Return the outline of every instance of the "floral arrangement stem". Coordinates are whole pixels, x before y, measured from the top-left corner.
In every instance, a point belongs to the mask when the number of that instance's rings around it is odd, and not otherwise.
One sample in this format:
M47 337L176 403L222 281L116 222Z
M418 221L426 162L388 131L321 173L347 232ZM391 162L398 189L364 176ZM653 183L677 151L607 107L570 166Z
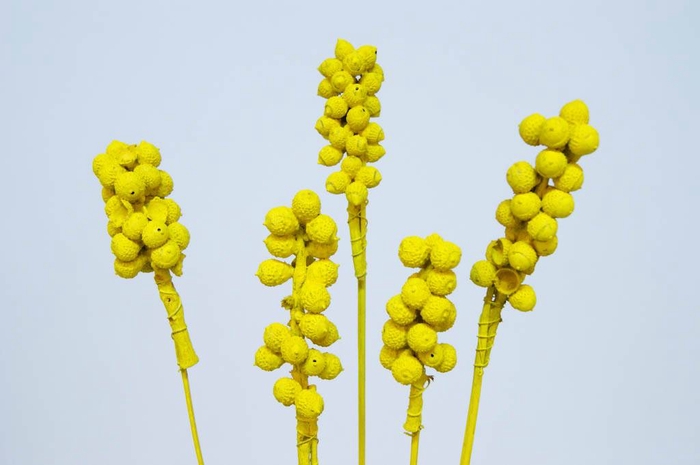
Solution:
M501 321L501 312L505 304L507 296L497 291L492 285L487 291L478 325L478 339L475 358L473 379L462 451L460 465L470 465L474 439L484 370L489 363L491 349L494 343L498 326Z
M423 391L424 392L431 379L425 373L419 380L411 385L409 396L409 402L406 420L404 427L406 434L411 436L410 457L410 465L418 465L418 456L420 432L422 425Z
M348 204L348 220L354 269L358 285L358 401L358 465L365 465L366 431L366 301L366 235L367 229L366 202L358 206Z
M198 362L198 357L193 348L185 321L183 308L180 297L172 282L172 278L169 270L155 269L154 278L160 297L168 314L168 318L171 328L171 335L175 344L176 356L182 378L193 442L197 459L199 465L204 464L198 436L188 376L187 369Z
M417 432L411 435L411 448L410 461L410 465L418 465L418 460L419 440L420 432Z

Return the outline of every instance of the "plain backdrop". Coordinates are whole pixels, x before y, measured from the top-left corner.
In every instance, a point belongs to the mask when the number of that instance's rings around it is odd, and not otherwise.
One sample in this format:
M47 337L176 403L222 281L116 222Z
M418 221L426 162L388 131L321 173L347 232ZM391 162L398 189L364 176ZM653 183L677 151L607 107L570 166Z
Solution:
M421 464L457 464L464 429L482 291L467 279L472 262L480 259L488 242L503 233L493 216L497 203L511 195L504 171L516 160L534 161L538 149L523 144L516 131L521 118L535 111L553 117L568 100L585 99L602 140L598 151L581 161L587 177L572 216L560 222L559 251L542 261L529 281L539 295L535 311L524 315L507 307L485 378L473 464L684 464L700 464L700 307L698 303L698 81L700 3L690 1L362 2L3 1L0 7L0 131L2 138L0 300L0 464L195 464L183 394L165 315L150 274L127 281L114 276L100 188L90 161L114 139L135 143L145 139L159 146L192 238L183 278L176 279L200 363L189 371L206 464L295 464L295 413L274 401L271 385L283 372L266 373L252 365L265 325L286 319L278 303L290 288L265 288L253 274L265 258L263 216L272 206L289 205L295 192L306 187L321 192L324 210L339 222L341 274L327 315L339 326L342 339L332 347L346 369L336 380L318 383L327 408L320 419L320 459L323 464L356 464L355 282L350 257L344 198L324 192L324 180L331 170L315 163L324 141L313 129L325 103L316 93L319 63L332 55L337 38L376 46L386 77L380 96L387 154L377 165L385 180L370 193L368 303L368 464L407 464L410 440L402 431L409 391L377 363L386 303L410 273L396 258L401 238L438 232L464 249L454 298L459 314L457 324L440 338L457 346L460 361L453 373L439 374L425 393Z

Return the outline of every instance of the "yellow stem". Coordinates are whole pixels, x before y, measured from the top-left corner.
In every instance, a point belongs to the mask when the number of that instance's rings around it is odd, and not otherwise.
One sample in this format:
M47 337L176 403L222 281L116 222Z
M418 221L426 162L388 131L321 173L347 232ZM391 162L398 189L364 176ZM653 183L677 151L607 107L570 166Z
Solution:
M172 277L169 270L156 269L154 273L154 279L158 289L160 298L165 307L175 348L177 362L181 372L194 447L199 465L203 465L203 459L197 431L187 369L195 365L199 360L192 345L184 316L184 311L180 297L172 282Z
M412 434L411 437L411 446L410 465L418 465L418 457L419 441L420 431Z
M186 400L191 430L197 461L199 465L203 465L204 463L201 449L199 441L195 418L189 382L187 370L182 368L181 372L183 384Z
M494 343L498 326L501 321L501 313L507 297L497 291L492 287L487 291L482 312L479 319L478 334L478 340L474 365L474 372L465 432L461 456L460 465L470 465L474 440L484 369L489 364L491 349Z
M359 206L349 205L347 209L354 269L358 284L358 461L359 465L365 465L366 437L366 348L366 242L367 223L366 214L366 204Z

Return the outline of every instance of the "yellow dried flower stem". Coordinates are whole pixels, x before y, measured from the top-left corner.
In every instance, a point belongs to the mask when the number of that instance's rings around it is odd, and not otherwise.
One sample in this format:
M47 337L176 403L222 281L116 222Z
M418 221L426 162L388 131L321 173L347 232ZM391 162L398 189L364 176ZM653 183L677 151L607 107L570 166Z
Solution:
M462 451L460 465L469 465L471 458L482 384L484 369L489 364L491 349L494 343L498 326L501 321L501 313L506 301L506 296L500 293L493 286L488 288L478 325L478 339L475 358L473 380Z
M423 392L430 383L430 378L424 373L419 380L412 384L409 393L409 402L407 410L407 415L404 427L406 434L411 436L410 465L417 465L418 461L418 455L420 431L422 427Z

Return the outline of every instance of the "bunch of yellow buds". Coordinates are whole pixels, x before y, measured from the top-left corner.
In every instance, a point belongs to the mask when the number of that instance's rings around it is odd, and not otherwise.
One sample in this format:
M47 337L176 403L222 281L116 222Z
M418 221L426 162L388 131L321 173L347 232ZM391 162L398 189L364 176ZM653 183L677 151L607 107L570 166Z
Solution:
M319 151L318 163L327 166L334 166L340 163L340 170L329 175L326 181L326 191L335 194L345 194L350 204L355 206L364 205L368 196L368 189L377 186L381 180L381 175L377 169L368 165L379 160L385 153L385 149L380 143L384 138L384 132L378 124L370 121L370 117L379 117L381 108L380 102L376 95L384 79L383 69L376 63L376 47L368 45L361 46L357 50L347 41L338 39L335 49L335 57L324 60L318 68L324 78L318 86L318 95L326 99L324 115L317 120L315 128L329 143Z
M444 240L436 233L425 238L410 236L401 240L398 256L405 267L421 269L406 280L400 293L390 298L385 306L390 319L383 325L382 336L383 346L379 355L381 365L390 371L397 382L414 387L420 392L427 379L425 365L439 372L448 372L455 367L457 360L456 350L452 345L438 342L438 333L450 329L456 321L456 306L446 297L456 289L457 279L453 270L461 260L461 249L453 243ZM409 415L404 428L411 433L420 430L420 414L411 415L411 406L409 406Z
M105 202L105 212L108 218L107 231L112 238L111 249L115 256L114 268L117 275L123 278L134 278L140 272L151 272L155 269L169 270L180 277L185 256L182 252L188 246L190 239L189 231L178 221L181 215L180 206L173 200L166 197L173 191L173 180L167 172L158 168L161 162L160 150L146 141L132 145L113 140L108 146L105 153L97 155L93 161L93 171L102 185L102 197Z
M300 444L315 440L317 429L315 421L322 412L324 406L322 398L313 385L308 385L308 376L315 376L327 380L334 379L343 370L338 356L311 347L308 341L320 347L328 347L340 338L336 327L323 313L330 306L331 298L327 288L336 282L338 275L338 265L329 259L338 248L337 225L332 218L321 213L321 204L319 196L311 190L301 190L294 196L291 207L283 206L272 208L266 215L264 224L271 234L264 241L268 250L275 258L266 260L261 263L256 274L263 285L277 286L293 279L292 294L282 300L282 306L291 312L288 324L273 323L265 328L263 336L264 344L255 353L255 365L266 371L272 371L287 363L292 366L291 377L280 378L274 385L273 392L275 398L285 406L295 405L299 424ZM290 264L284 260L295 256Z
M498 205L495 216L498 222L505 227L505 236L489 243L486 252L486 260L478 261L473 265L470 276L474 283L483 287L495 286L496 291L505 296L513 308L523 311L531 311L536 303L536 295L531 286L522 283L526 276L533 273L539 258L553 254L558 244L557 233L558 219L567 217L574 211L574 200L571 193L582 187L584 177L582 167L577 163L581 157L595 151L599 143L599 134L589 123L589 110L583 101L576 100L563 105L559 116L547 118L539 114L533 114L523 119L519 127L520 136L528 145L545 145L536 158L535 167L526 161L519 161L508 169L506 178L514 194L512 198L504 200Z

